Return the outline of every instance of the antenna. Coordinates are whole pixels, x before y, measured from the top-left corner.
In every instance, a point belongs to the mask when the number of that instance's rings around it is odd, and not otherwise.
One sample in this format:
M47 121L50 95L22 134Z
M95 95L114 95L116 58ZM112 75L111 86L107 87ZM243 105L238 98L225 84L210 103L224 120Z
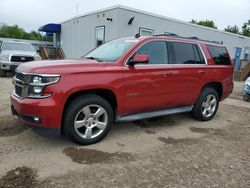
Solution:
M80 1L76 0L76 16L78 16L78 14L79 2Z

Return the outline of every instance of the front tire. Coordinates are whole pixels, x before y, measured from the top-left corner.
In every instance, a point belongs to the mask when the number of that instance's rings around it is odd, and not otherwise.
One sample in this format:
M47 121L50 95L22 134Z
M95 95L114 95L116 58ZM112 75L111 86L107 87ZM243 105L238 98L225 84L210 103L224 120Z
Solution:
M72 100L65 110L63 124L64 133L72 139L76 143L82 145L87 145L96 143L100 141L107 135L111 128L112 124L114 120L114 114L112 108L108 102L100 96L94 95L82 95Z
M215 115L218 109L219 103L219 97L217 92L212 88L204 88L201 93L198 100L194 106L193 110L192 111L192 115L195 119L203 121L208 121L212 119Z

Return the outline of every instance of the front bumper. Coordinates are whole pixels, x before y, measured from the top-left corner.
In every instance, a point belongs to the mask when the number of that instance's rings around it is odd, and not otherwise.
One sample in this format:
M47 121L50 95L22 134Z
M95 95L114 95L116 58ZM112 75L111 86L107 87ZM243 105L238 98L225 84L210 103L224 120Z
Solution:
M246 84L245 83L243 90L244 93L250 94L250 85Z
M44 99L31 99L27 98L25 99L20 99L13 95L12 93L11 98L11 105L12 113L13 115L17 115L20 119L26 123L37 127L52 128L60 128L61 126L61 115L62 113L58 104L53 97L48 98Z
M14 73L15 69L23 62L15 62L5 61L1 61L0 63L1 67L0 68L3 70L9 71L13 71Z

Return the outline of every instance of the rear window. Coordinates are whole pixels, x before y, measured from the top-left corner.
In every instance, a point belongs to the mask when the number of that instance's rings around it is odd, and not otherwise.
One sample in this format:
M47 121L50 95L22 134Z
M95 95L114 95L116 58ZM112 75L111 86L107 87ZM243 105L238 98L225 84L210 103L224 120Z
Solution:
M207 45L207 47L210 53L213 58L214 62L218 65L228 65L232 64L230 62L230 58L228 53L225 47L221 47L209 45Z

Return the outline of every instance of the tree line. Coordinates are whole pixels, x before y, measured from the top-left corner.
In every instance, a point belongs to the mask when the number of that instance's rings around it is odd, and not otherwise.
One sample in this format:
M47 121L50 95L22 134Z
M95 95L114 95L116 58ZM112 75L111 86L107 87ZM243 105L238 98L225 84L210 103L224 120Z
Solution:
M35 31L27 32L22 28L17 25L9 26L5 24L1 26L0 27L0 37L6 38L10 38L23 39L30 40L47 41L51 41L53 40L52 36L47 36L41 35L41 33Z
M250 20L248 20L248 21L244 23L241 27L241 31L240 28L236 25L233 26L229 25L228 24L227 28L224 28L224 31L236 34L239 34L245 36L250 37ZM191 23L204 26L212 28L217 29L216 25L215 25L214 21L210 20L205 20L197 21L193 19L189 22Z

